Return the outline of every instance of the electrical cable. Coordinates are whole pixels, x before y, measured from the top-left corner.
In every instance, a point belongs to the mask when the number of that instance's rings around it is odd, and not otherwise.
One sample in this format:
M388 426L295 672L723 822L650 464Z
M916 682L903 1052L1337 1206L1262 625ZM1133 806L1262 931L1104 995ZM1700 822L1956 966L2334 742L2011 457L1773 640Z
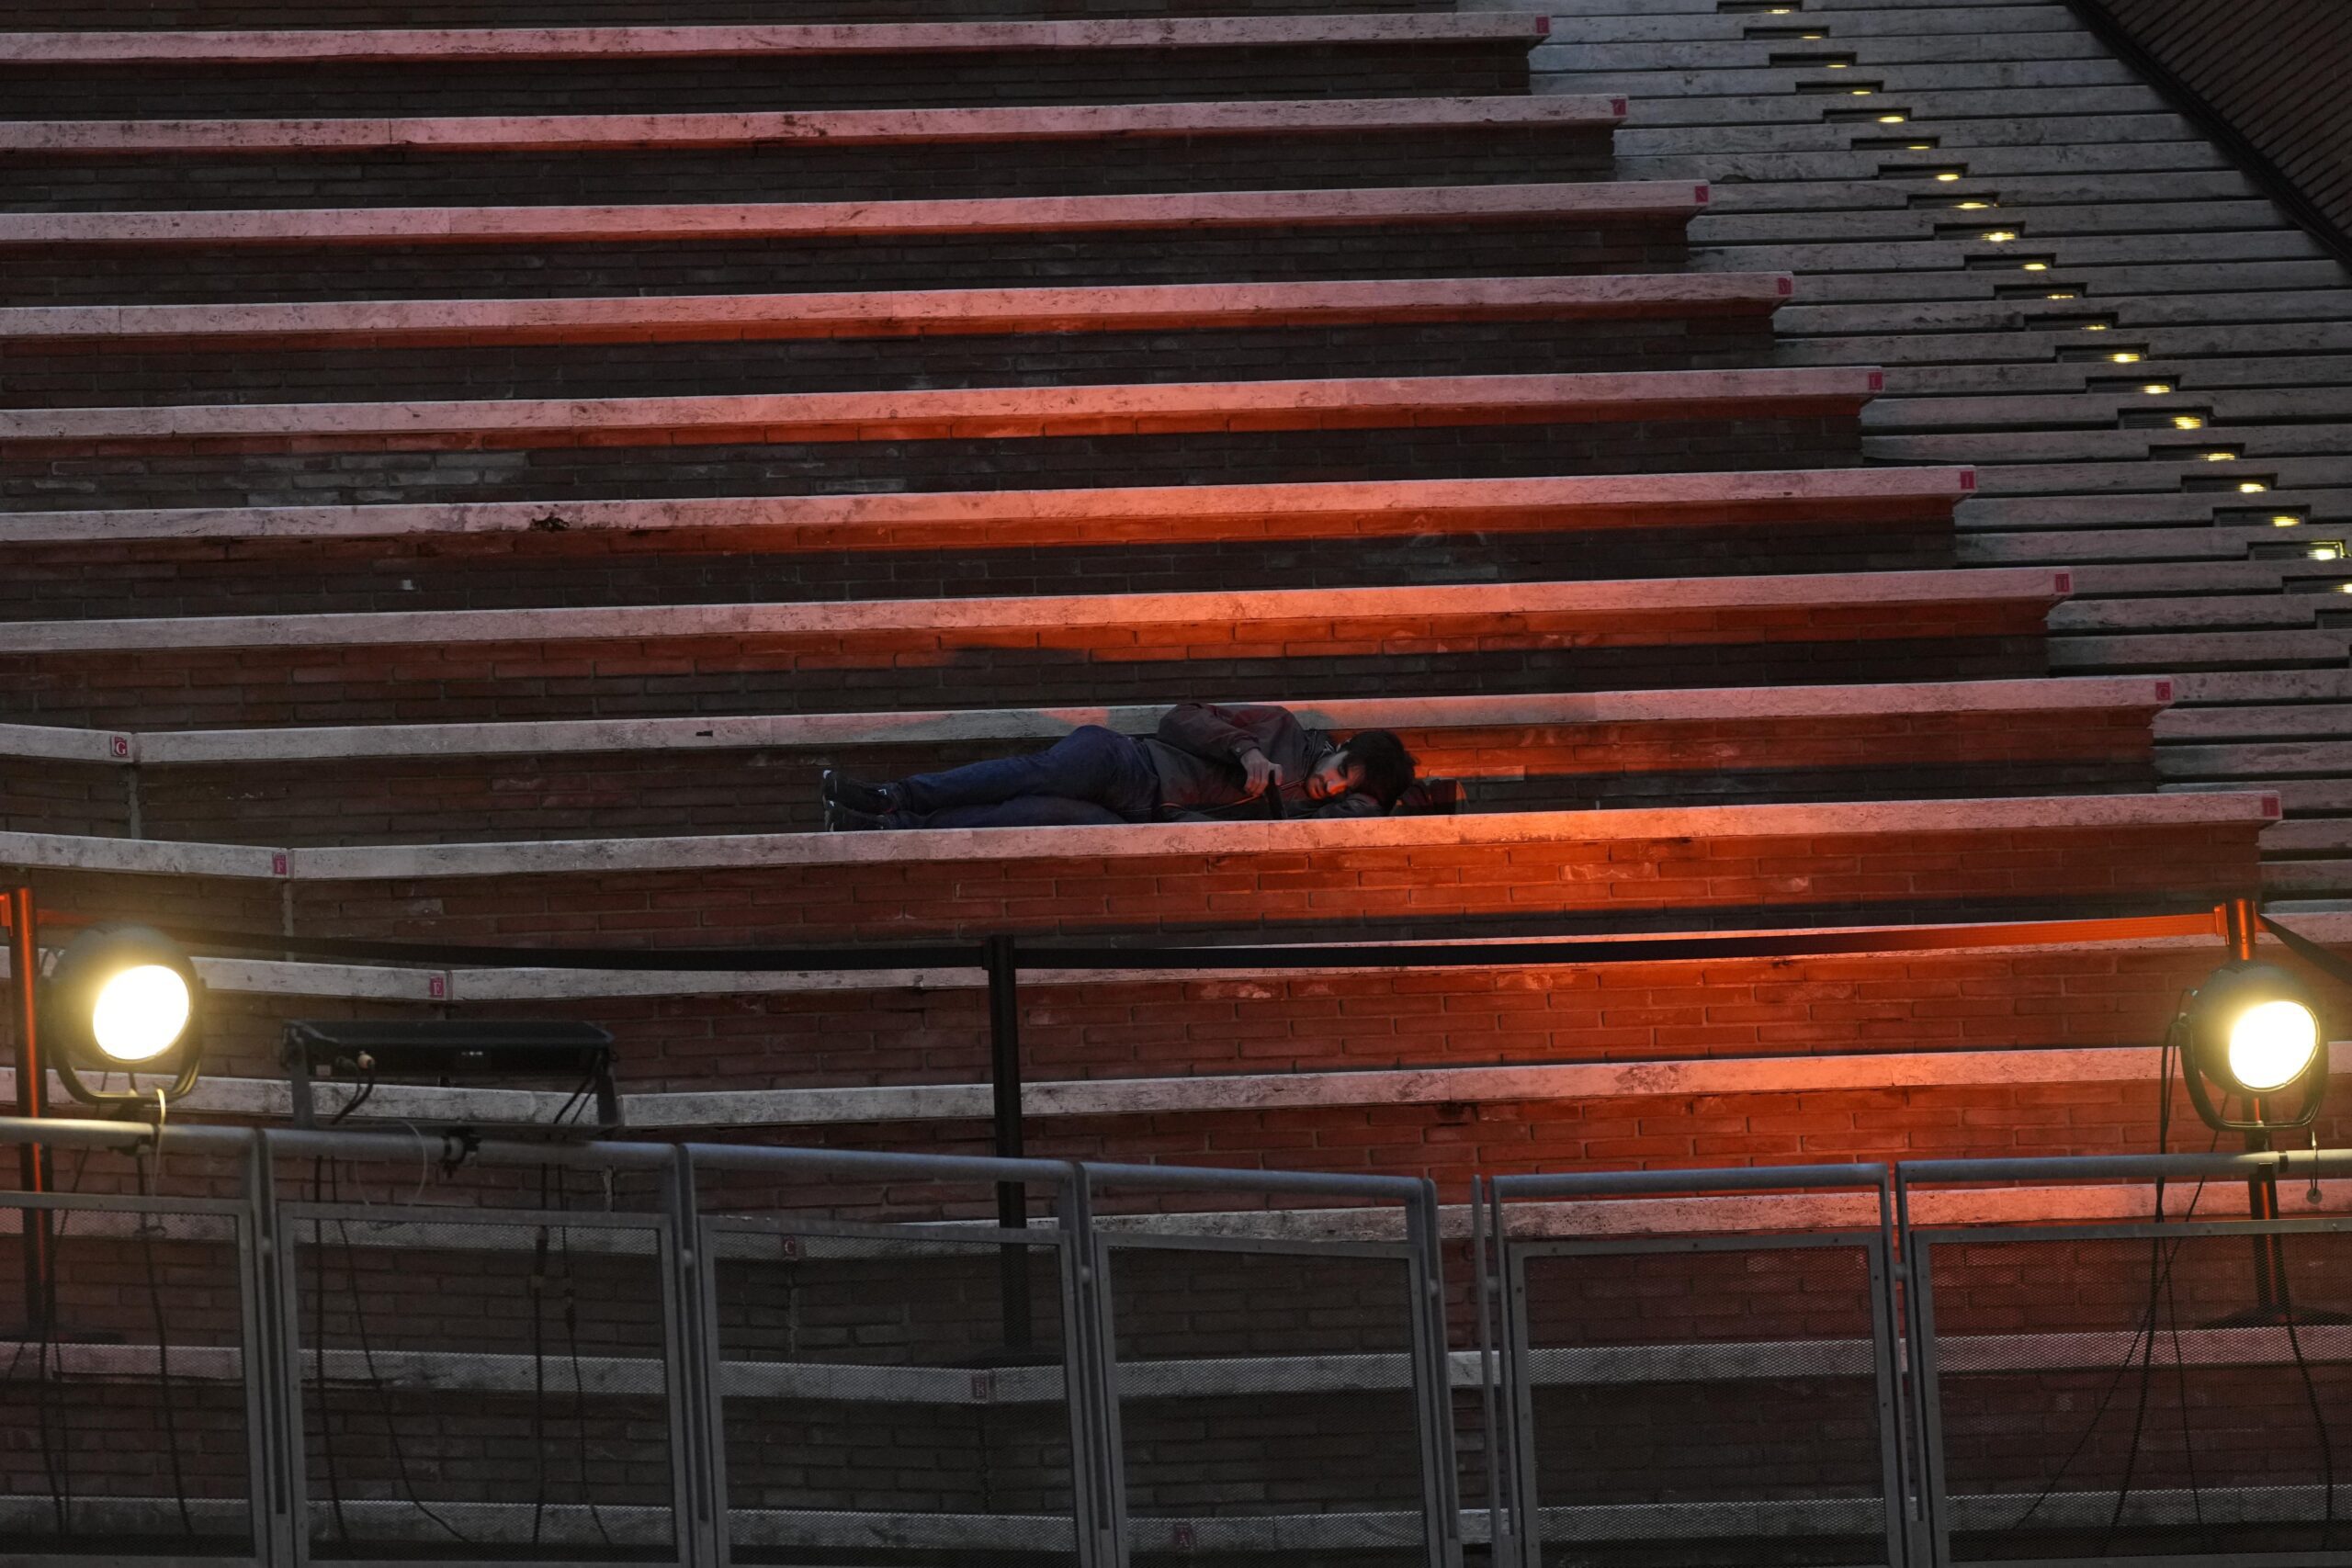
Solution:
M361 1086L357 1092L334 1112L326 1124L330 1127L339 1125L361 1109L372 1097L377 1086L377 1079L372 1065L363 1069L365 1076Z
M2136 1330L2132 1343L2141 1362L2131 1440L2127 1447L2124 1472L2118 1484L2115 1506L2103 1534L2099 1555L2105 1558L2123 1517L2142 1452L2156 1338L2154 1328L2160 1291L2165 1299L2171 1299L2171 1271L2161 1235L2150 1237L2148 1295L2141 1330ZM2168 1153L2172 1100L2171 1074L2193 992L2185 988L2177 999L2175 1014L2160 1047L2157 1154ZM2166 1180L2160 1170L2154 1181L2154 1206L2155 1224L2164 1225ZM2177 1368L2177 1320L2173 1325ZM2176 1256L2180 1242L2173 1244Z
M59 1253L73 1211L62 1211L49 1238L47 1275L28 1297L27 1305L36 1323L36 1422L57 1536L71 1539L74 1505L69 1406L53 1399L51 1389L52 1359L55 1363L55 1382L62 1387L65 1378L62 1353L54 1342ZM90 1150L85 1147L78 1152L62 1189L65 1193L78 1192ZM50 1211L20 1206L20 1224L36 1225ZM25 1348L21 1341L11 1357L10 1374L12 1381Z
M2077 1439L2037 1495L2009 1529L2022 1530L2058 1488L2096 1432L2136 1359L2142 1359L2142 1337L2154 1334L2157 1287L2168 1288L2183 1238L2175 1242L2152 1286L2150 1299L2120 1361ZM2186 1010L2177 1004L2175 1019L2168 1027L2160 1058L2160 1081L2165 1096L2159 1110L2160 1135L2168 1138L2170 1099L2169 1061ZM2206 1185L2206 1178L2199 1178L2183 1218L2192 1218ZM2110 1533L2121 1515L2128 1494L2129 1471L2124 1485L2119 1489L2117 1508L2109 1527ZM2155 1213L2159 1223L2164 1222L2164 1178L2156 1180ZM2219 1146L2218 1131L2207 1153ZM2139 1437L2135 1430L2133 1455L2135 1461ZM2154 1238L2151 1247L2161 1246L2161 1238Z
M412 1506L461 1545L473 1543L419 1496L395 1417L390 1391L377 1370L356 1269L356 1249L349 1238L347 1222L339 1217L335 1221L344 1255L344 1271L356 1337L359 1342L367 1382L376 1390L388 1440L402 1490ZM340 1202L339 1176L333 1183L334 1201Z
M2277 1256L2279 1266L2278 1292L2283 1321L2296 1368L2300 1375L2312 1416L2323 1459L2324 1510L2319 1548L2324 1554L2331 1548L2335 1521L2334 1501L2336 1486L2332 1441L2326 1418L2308 1361L2301 1348L2294 1314L2292 1292L2288 1287L2285 1267L2285 1235L2274 1232L2278 1244Z
M345 1515L334 1438L334 1418L328 1397L326 1315L327 1284L322 1216L313 1213L311 1245L313 1323L312 1349L322 1456L330 1502L339 1540L347 1545L352 1538ZM311 1199L314 1207L324 1204L323 1157L314 1159Z
M569 1242L571 1226L563 1226L559 1231L564 1285L564 1319L572 1392L573 1420L580 1490L594 1529L607 1550L615 1544L603 1518L590 1482L590 1447L586 1428L584 1389L579 1347L577 1291ZM568 1172L555 1167L560 1208L569 1210Z
M533 1398L531 1426L535 1472L535 1490L532 1511L531 1545L540 1545L548 1486L545 1425L546 1403L544 1330L544 1292L548 1248L548 1228L543 1224L537 1229L528 1290L530 1305L533 1372ZM549 1207L550 1166L542 1164L540 1206L543 1214Z
M190 1509L178 1436L175 1393L170 1366L170 1346L155 1256L154 1235L160 1224L149 1223L153 1216L141 1214L139 1227L152 1314L156 1336L159 1388L164 1435L178 1515L184 1533L192 1537L197 1534ZM140 1162L141 1196L152 1196L144 1159ZM161 1158L160 1146L155 1156Z

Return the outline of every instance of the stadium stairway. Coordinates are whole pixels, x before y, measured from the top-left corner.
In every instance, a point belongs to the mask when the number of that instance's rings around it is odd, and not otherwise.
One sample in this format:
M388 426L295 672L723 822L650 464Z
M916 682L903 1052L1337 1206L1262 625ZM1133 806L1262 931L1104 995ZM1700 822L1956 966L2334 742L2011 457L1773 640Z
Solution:
M0 248L9 258L0 318L0 712L8 853L54 901L322 936L684 943L1062 932L1124 941L1693 930L2188 907L2249 891L2277 791L2163 793L2154 733L2185 697L2164 657L2084 659L2102 615L2063 554L1983 559L1982 508L2008 506L2012 457L1915 437L1917 338L1881 334L1887 366L1826 344L1814 250L1760 237L1810 215L1765 201L1747 156L1611 145L1668 110L1610 79L1612 49L1513 13L1295 6L1239 17L1063 16L1042 5L902 24L879 10L750 28L720 6L441 31L421 14L286 15L259 3L207 26L0 37ZM1283 700L1337 728L1394 727L1464 797L1451 817L830 839L814 831L820 765L898 772L1000 753L1096 720L1142 729L1172 700ZM2001 1069L1945 1064L1936 1090L1995 1096L1954 1146L2007 1150L2038 1135L2023 1082L2086 1043L2007 998ZM1487 976L1445 977L1472 1010L1438 1030L1385 979L1366 1002L1397 1066L1501 1066ZM1174 1050L1151 1071L1231 1078L1237 1047L1148 1017L1194 989L1108 978L1077 989ZM698 1091L851 1089L856 1071L782 1050L697 1064ZM2004 427L2079 415L2056 382L1977 394ZM901 1125L878 1113L828 1133L921 1148L970 1136L956 1116ZM1859 1064L1837 1095L1791 1100L1838 1138L1867 1111ZM1693 1100L1638 1156L1709 1155ZM1699 1001L1705 1049L1760 1048L1738 1014ZM1563 1071L1592 1065L1593 1037L1569 1027L1537 1054ZM1295 1044L1305 1014L1278 1029L1308 1077L1355 1059ZM1264 978L1270 1010L1319 992L1329 976ZM1510 1152L1473 1128L1461 1159ZM839 1010L887 998L823 985Z
M280 1117L287 1018L580 1017L614 1031L628 1121L656 1134L967 1154L991 1148L988 995L978 968L929 962L861 972L534 965L529 951L1020 940L1028 1152L1046 1156L1430 1175L1458 1206L1472 1173L2145 1149L2155 1137L2155 1043L2213 942L2077 939L1756 960L1057 968L1055 944L1460 942L2190 912L2263 890L2346 893L2340 445L2343 277L2053 5L1895 0L1548 0L1546 17L1408 0L839 0L782 27L752 0L444 1L97 5L81 32L1 0L0 117L0 860L54 909L244 933L242 956L211 956L213 1062L186 1115ZM1366 819L824 835L818 769L883 774L1006 753L1094 722L1137 733L1187 698L1283 702L1339 733L1389 727L1463 793L1459 811ZM1372 1562L1391 1497L1302 1523L1276 1495L1236 1506L1171 1462L1136 1498L1153 1562L1220 1541L1235 1561ZM1021 1551L1027 1523L941 1510L904 1477L840 1497L764 1472L776 1551ZM352 1122L552 1120L567 1097L517 1087L390 1084L322 1091ZM442 942L514 951L496 963L288 956L269 938ZM512 1364L479 1356L414 1365L495 1417L522 1408ZM1295 1359L1237 1356L1221 1387L1264 1405ZM912 1450L975 1380L931 1379L899 1438ZM1238 1461L1286 1484L1328 1450L1264 1439ZM371 1450L345 1460L389 1517L406 1482ZM1218 1221L1267 1235L1342 1222L1280 1208ZM99 1375L142 1347L75 1347Z

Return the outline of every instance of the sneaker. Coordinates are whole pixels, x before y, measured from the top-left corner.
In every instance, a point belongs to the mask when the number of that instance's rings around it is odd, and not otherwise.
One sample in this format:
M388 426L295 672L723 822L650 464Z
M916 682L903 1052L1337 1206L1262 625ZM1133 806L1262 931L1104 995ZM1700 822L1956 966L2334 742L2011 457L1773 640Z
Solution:
M828 832L879 830L888 829L890 825L884 817L837 804L829 804L826 810L825 826Z
M836 770L825 769L820 779L820 795L829 806L844 807L858 813L877 817L893 809L895 805L889 785L868 785L850 779Z

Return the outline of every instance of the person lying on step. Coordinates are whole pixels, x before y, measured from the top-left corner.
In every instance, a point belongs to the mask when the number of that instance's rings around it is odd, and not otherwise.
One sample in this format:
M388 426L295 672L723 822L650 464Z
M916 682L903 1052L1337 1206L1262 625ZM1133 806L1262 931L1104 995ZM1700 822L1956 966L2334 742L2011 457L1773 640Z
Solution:
M1193 703L1172 707L1151 737L1136 739L1094 725L1082 726L1044 750L871 785L826 769L821 781L827 830L1046 826L1274 818L1385 816L1414 782L1414 759L1396 736L1385 730L1359 731L1342 743L1274 705L1221 706Z

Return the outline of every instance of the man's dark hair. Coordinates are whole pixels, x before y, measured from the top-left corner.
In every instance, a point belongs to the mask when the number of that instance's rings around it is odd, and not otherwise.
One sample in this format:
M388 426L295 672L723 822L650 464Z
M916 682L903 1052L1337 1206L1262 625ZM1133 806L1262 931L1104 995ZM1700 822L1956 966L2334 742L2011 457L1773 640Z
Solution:
M1395 734L1381 728L1355 733L1341 747L1346 758L1363 766L1364 775L1361 789L1374 795L1385 808L1392 808L1400 795L1414 784L1416 761Z

